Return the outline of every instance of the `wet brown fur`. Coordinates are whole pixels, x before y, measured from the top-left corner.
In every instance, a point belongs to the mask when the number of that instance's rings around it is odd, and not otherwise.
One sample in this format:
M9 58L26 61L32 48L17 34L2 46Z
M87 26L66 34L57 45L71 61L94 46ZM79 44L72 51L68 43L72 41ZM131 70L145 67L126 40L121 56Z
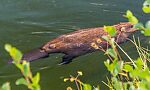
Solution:
M83 55L87 53L93 52L97 50L91 46L91 43L97 43L100 47L105 48L109 45L108 44L105 40L102 40L102 36L108 35L108 33L104 31L103 27L96 27L98 28L94 28L82 29L77 31L62 35L50 41L39 48L28 53L24 54L23 59L27 60L28 61L36 60L37 59L48 56L48 54L55 53L63 53L65 54L62 59L62 63L61 61L60 65L69 63L70 62L76 57ZM116 42L119 44L127 40L125 39L132 33L136 31L136 29L132 28L133 26L132 24L128 22L123 22L125 23L122 23L114 25L117 31L117 35L115 36L114 37Z

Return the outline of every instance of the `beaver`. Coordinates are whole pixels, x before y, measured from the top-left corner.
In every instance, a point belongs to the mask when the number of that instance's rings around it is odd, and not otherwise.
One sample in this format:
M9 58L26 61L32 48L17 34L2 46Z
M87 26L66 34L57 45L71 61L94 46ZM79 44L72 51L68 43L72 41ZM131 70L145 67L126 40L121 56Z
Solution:
M66 34L58 36L58 37L52 40L51 40L39 48L32 50L28 52L23 55L22 60L31 61L36 60L42 58L48 57L50 55L48 54L57 53L62 53L65 55L62 57L62 61L58 64L61 65L70 63L73 59L82 55L93 52L99 50L91 46L91 43L96 42L100 39L102 41L98 43L98 47L99 46L105 49L109 46L108 45L107 41L101 39L102 37L108 35L108 34L104 29L103 27L95 27L97 28L93 28L83 29ZM129 22L123 22L115 25L113 25L116 29L117 34L113 37L118 44L123 43L125 41L126 41L130 34L138 30L134 28L133 29L133 24Z

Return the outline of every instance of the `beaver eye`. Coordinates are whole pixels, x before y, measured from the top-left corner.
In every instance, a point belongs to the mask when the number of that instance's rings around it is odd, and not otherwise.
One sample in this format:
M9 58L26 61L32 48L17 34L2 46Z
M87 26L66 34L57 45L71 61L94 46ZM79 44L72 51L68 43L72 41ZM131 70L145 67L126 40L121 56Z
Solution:
M121 32L126 32L126 31L125 27L122 27L121 30Z
M130 28L133 28L135 26L131 25Z

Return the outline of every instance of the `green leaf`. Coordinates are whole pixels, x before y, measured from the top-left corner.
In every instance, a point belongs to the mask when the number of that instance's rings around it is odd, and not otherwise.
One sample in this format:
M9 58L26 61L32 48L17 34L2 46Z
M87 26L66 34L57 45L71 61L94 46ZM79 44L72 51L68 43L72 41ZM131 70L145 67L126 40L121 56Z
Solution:
M106 33L107 31L110 36L115 36L116 34L116 28L113 26L104 26L104 31L105 29Z
M129 73L130 77L134 78L139 74L138 71L139 70L133 70L133 71Z
M92 86L88 84L84 84L83 86L83 90L92 90Z
M112 49L110 48L106 50L105 54L109 54L111 57L116 58L117 58L117 53Z
M22 72L23 70L23 65L19 63L15 65L17 66L15 67L18 67Z
M144 32L145 37L146 36L150 36L150 29L145 29Z
M149 13L150 13L150 7L144 6L143 6L142 10L144 11L142 12Z
M122 90L122 86L123 88L122 83L123 82L121 82L115 77L113 77L112 80L113 85L115 89L116 90Z
M37 85L32 87L33 89L31 90L41 90L40 85L36 84Z
M10 46L12 45L6 44L5 47L6 51L9 52L10 55L16 64L19 63L20 63L20 61L22 58L22 54L19 50L14 47Z
M136 64L138 68L138 69L142 69L144 64L142 60L139 58L138 58L135 63L136 63Z
M129 18L133 16L133 13L129 10L127 10L126 13L126 17Z
M145 26L141 23L138 23L134 25L134 28L139 29L143 29L144 27Z
M135 85L134 87L133 81L129 86L129 90L136 90Z
M22 85L20 84L27 86L28 86L28 84L26 80L23 78L21 78L16 81L16 85Z
M105 66L107 67L108 71L110 71L113 76L119 75L118 74L120 70L123 65L122 66L123 62L120 63L122 64L118 64L118 61L116 60L112 61L114 62L110 64L110 60L108 60L104 62Z
M134 16L133 15L130 19L129 17L129 22L131 22L133 24L137 24L138 23L138 19Z
M15 61L15 62L20 63L20 61L22 58L22 54L19 50L14 47L13 47L10 52L10 54Z
M10 84L11 83L7 82L3 84L0 90L11 90Z
M128 11L127 9L126 14L127 15L123 15L127 18L128 18L129 22L131 22L133 24L137 24L138 22L138 20L129 9Z
M40 73L38 73L32 78L32 82L35 84L38 84L40 80Z
M112 64L110 65L110 69L111 68L113 72L111 72L113 76L117 76L121 68L120 67L117 60L114 60Z
M105 66L107 67L108 71L110 71L109 67L110 69L110 60L108 58L107 61L104 61Z
M150 29L150 21L147 21L145 25L146 28L149 29Z
M113 63L111 64L110 65L110 60L108 58L107 61L104 61L105 67L106 65L108 72L109 70L112 74L113 73L114 67Z
M29 76L29 78L31 74L30 69L30 63L25 61L23 61L23 72L25 76Z
M10 44L5 44L5 49L7 52L11 52L10 51L12 47Z
M139 77L144 79L148 79L146 80L150 81L150 72L147 68L146 70L139 70L140 74L138 74Z
M133 71L133 67L131 65L125 64L124 67L125 70L129 72L132 71Z
M146 0L143 4L143 6L142 10L146 13L150 13L150 0Z

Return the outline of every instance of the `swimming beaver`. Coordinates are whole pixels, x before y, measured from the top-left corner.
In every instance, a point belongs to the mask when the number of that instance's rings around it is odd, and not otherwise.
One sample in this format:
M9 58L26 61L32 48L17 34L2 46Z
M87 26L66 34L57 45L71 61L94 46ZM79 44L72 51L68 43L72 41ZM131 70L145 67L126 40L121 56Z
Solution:
M31 51L27 53L24 54L22 60L31 61L41 58L48 57L49 54L54 53L61 53L65 54L62 58L62 62L58 65L66 64L70 63L72 60L73 59L77 57L85 54L88 53L93 52L98 50L94 48L91 45L91 43L96 42L100 39L101 41L102 36L108 35L108 33L104 31L103 27L96 27L98 28L94 28L82 29L77 31L62 35L52 40L51 40L39 48ZM127 37L132 33L138 30L136 29L134 29L132 24L128 22L123 22L125 23L122 23L114 25L117 31L117 33L114 37L116 42L119 44L125 41L126 41ZM97 44L100 46L106 49L108 45L108 43L104 40L103 40Z

